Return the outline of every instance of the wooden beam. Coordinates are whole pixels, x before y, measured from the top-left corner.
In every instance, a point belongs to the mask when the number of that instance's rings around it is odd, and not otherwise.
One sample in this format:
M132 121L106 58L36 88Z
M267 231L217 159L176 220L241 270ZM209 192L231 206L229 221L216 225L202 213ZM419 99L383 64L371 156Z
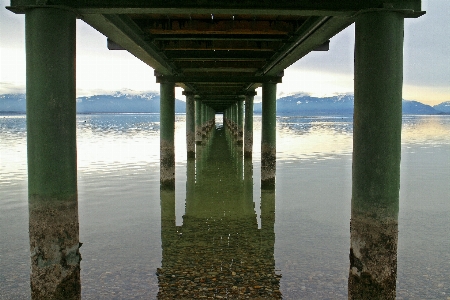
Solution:
M84 21L109 38L116 44L125 49L160 73L169 75L178 73L174 65L167 61L167 58L159 53L159 51L145 40L143 33L140 31L139 27L126 16L110 15L87 15L83 17Z
M342 1L328 0L315 1L307 0L299 0L295 1L289 0L267 1L249 0L212 1L186 0L182 1L176 0L135 0L131 1L91 0L83 0L79 1L67 0L52 0L51 5L75 9L79 14L121 14L144 13L175 14L191 14L194 12L200 14L231 14L274 15L333 16L344 15L348 15L357 11L378 8L382 8L386 7L386 0L369 0L365 1L357 0L340 0ZM421 11L421 0L388 0L388 9L395 10L403 10L413 12ZM9 9L19 13L23 12L28 8L36 6L51 6L43 4L48 1L36 0L11 0L11 5Z
M168 59L175 60L235 60L233 61L241 60L248 61L261 60L265 60L271 57L275 52L264 51L266 52L256 51L251 52L249 51L238 51L240 50L229 51L217 50L219 51L209 50L185 51L168 50L164 52Z
M208 60L206 61L178 61L174 64L180 69L185 70L191 68L197 68L212 69L216 68L218 69L222 68L224 69L239 68L243 68L243 64L242 61L225 60L223 61L215 61ZM264 65L264 61L245 61L245 68L252 68L259 69Z
M215 20L213 14L211 14L211 19L207 20L172 19L168 18L160 19L153 19L149 18L132 20L145 32L151 34L209 34L287 34L295 32L302 22L295 20L284 21L272 20Z
M283 45L281 42L256 41L240 40L235 41L231 41L227 39L221 40L173 40L165 41L159 40L154 42L157 47L162 50L226 50L224 51L233 50L263 51L273 51Z
M206 35L190 34L152 34L149 40L158 41L180 41L184 40L193 41L191 40L200 41L209 41L220 40L235 41L233 40L242 41L268 42L282 42L288 39L288 36L285 34L268 34L264 33L242 34L210 34Z
M281 83L281 77L277 76L207 76L169 76L156 76L156 83L170 82L197 83L256 83Z

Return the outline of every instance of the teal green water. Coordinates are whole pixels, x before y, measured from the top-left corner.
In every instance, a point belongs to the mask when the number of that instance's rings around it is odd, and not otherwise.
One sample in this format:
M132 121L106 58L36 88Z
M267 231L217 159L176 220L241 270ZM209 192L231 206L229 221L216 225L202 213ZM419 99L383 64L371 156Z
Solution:
M349 232L351 185L352 121L350 117L277 117L277 165L276 192L272 196L260 192L260 115L254 118L254 157L251 163L240 160L241 151L219 131L199 150L203 158L194 163L186 161L184 115L176 115L176 191L172 194L159 195L159 116L149 114L77 115L78 178L81 255L82 299L156 299L159 291L161 297L170 292L163 284L174 284L185 289L212 286L218 281L238 287L244 283L254 289L247 292L253 297L293 299L346 299L350 241ZM450 226L450 116L403 116L397 299L447 299L450 295L450 243L448 237ZM0 299L29 299L29 260L26 169L26 121L24 116L0 116ZM230 299L240 291L231 289L223 293ZM220 277L226 269L230 277ZM218 296L223 292L216 286ZM264 286L264 291L253 287Z

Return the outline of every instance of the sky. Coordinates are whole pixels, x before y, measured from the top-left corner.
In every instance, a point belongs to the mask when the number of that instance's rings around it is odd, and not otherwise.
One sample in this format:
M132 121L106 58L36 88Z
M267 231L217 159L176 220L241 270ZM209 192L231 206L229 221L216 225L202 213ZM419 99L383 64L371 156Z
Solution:
M422 9L427 11L427 14L417 19L405 19L404 60L404 75L403 98L409 100L416 100L426 104L433 105L450 100L450 23L448 19L450 12L450 0L422 0ZM107 49L106 38L81 20L77 20L77 68L76 72L77 96L85 96L122 90L129 90L137 92L159 91L159 87L153 74L154 70L126 51L111 51ZM345 93L353 93L353 69L354 25L351 25L331 39L329 52L312 52L285 70L283 82L277 86L277 97L298 93L304 93L316 96L326 96ZM16 15L4 8L9 5L10 0L0 0L0 94L11 93L23 93L25 89L25 42L24 15ZM176 88L176 98L184 100L182 89ZM260 100L262 90L258 89L255 101Z

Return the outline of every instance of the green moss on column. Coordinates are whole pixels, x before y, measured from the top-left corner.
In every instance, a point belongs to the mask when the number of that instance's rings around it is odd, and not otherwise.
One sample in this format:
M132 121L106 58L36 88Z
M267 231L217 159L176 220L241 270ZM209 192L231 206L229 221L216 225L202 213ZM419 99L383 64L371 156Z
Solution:
M175 119L175 84L170 82L166 83L160 83L160 181L162 187L171 188L175 188L175 150L174 141Z
M261 153L261 187L264 189L270 189L275 188L276 158L276 83L264 83L262 87L262 120Z
M28 171L29 228L31 259L31 298L36 299L80 299L81 295L80 273L79 232L77 198L76 112L75 71L76 42L75 14L68 11L48 8L42 9L28 9L25 14L26 44L26 53L27 137Z
M356 21L355 58L355 89L352 190L351 248L350 253L349 299L395 299L395 294L397 267L397 228L399 201L402 106L403 46L403 15L393 12L372 12L360 15Z

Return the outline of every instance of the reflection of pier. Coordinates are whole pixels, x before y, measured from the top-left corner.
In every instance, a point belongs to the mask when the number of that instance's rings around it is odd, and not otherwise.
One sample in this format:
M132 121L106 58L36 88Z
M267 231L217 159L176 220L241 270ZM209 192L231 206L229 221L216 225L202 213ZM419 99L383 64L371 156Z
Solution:
M258 298L281 299L279 284L280 275L275 274L274 247L275 240L274 227L274 212L275 195L273 190L263 192L261 208L261 230L258 226L253 199L252 161L245 163L245 172L242 172L243 163L242 146L236 146L236 140L232 135L228 135L222 130L213 129L207 142L202 146L196 161L188 160L186 207L182 226L175 226L175 190L161 188L162 245L163 251L162 265L158 272L159 288L159 299L195 299L218 296L230 299L244 299L248 296L252 299Z
M154 69L161 94L161 186L170 190L175 187L174 130L174 89L176 85L184 88L187 101L187 156L192 158L214 123L214 115L221 112L239 144L243 144L246 157L250 157L252 150L252 103L256 87L262 88L261 187L269 190L275 188L276 134L276 85L281 82L284 70L311 51L328 50L330 38L355 21L355 103L354 126L353 181L349 291L350 298L394 298L395 292L398 198L399 182L404 18L413 18L422 15L420 0L324 1L218 1L202 5L197 1L119 1L46 1L19 0L11 2L10 11L26 15L28 184L30 215L30 235L38 234L55 237L51 239L30 239L33 265L31 279L33 298L66 297L67 290L79 291L79 275L74 275L80 263L77 213L69 213L74 218L69 221L63 217L67 207L77 208L77 173L75 115L75 43L75 19L80 18L108 37L108 48L127 50ZM65 230L66 226L77 227L72 230ZM33 211L36 206L40 210L38 214ZM198 154L197 163L203 158Z

